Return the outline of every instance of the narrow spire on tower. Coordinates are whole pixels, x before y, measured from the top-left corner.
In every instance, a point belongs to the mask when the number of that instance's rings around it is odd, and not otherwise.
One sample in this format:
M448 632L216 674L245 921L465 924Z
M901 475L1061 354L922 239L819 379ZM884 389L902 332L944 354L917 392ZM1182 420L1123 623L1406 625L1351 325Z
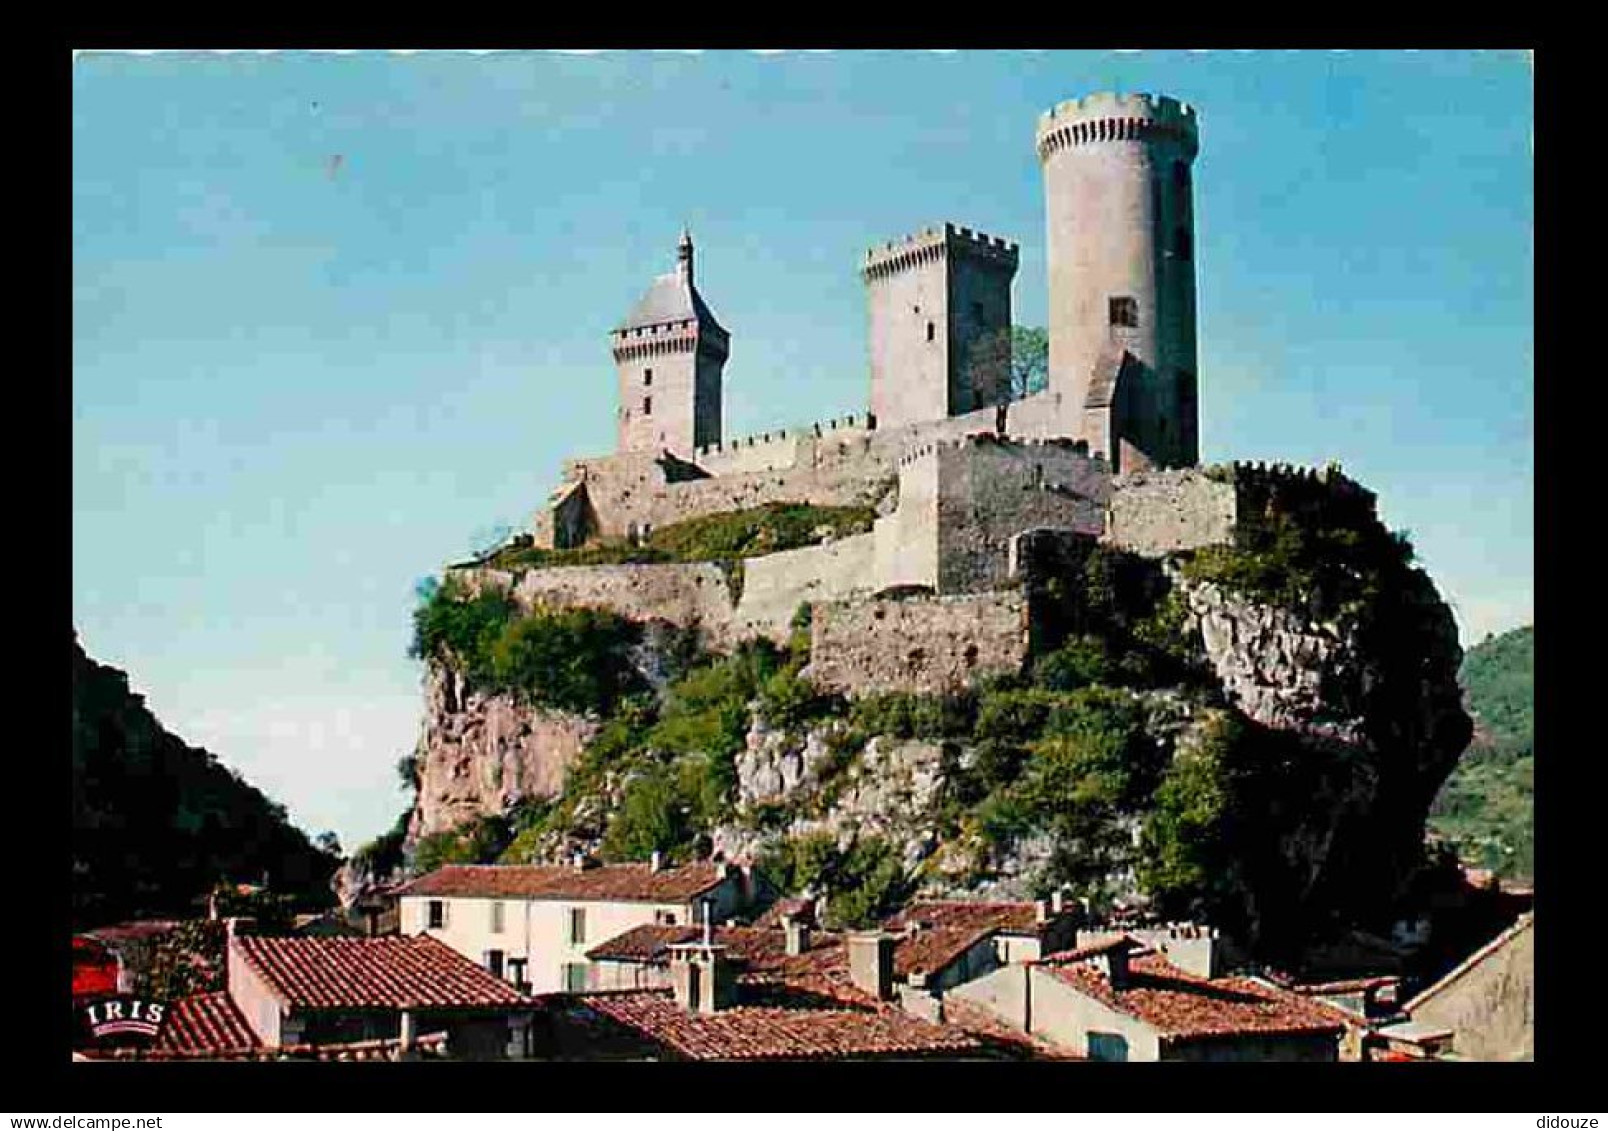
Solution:
M678 244L677 255L677 271L690 285L693 280L693 245L689 228L684 224Z

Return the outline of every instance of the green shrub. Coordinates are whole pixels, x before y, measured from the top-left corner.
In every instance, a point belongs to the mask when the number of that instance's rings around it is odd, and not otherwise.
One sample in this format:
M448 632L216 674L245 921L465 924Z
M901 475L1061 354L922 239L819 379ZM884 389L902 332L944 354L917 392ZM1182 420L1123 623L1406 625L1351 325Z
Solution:
M483 815L456 828L420 838L415 848L414 867L415 874L426 874L446 865L459 864L494 864L513 840L513 830L508 819L499 815Z
M852 702L850 709L850 724L867 735L882 734L897 738L919 738L924 739L969 737L974 726L976 702L970 695L942 696L897 692L865 696Z
M1105 644L1098 636L1081 635L1069 639L1056 650L1040 657L1033 663L1032 678L1036 685L1054 691L1070 691L1092 684L1107 682L1113 669Z
M691 833L686 805L672 773L656 767L632 780L625 791L619 811L610 822L601 847L604 857L613 860L646 859L654 851L670 852L687 842Z
M637 637L637 627L621 616L601 609L569 608L541 611L509 622L491 648L491 669L494 687L512 692L532 702L579 713L606 713L620 697L639 685L639 679L625 658L625 650Z

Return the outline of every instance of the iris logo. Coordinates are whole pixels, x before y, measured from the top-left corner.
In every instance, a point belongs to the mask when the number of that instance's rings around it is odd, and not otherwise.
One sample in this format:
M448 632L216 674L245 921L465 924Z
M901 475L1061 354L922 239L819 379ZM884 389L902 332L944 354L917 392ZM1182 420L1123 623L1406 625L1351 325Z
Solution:
M103 998L82 1007L79 1012L83 1032L96 1043L145 1044L153 1043L166 1019L168 1008L166 1003L152 1001L129 995Z

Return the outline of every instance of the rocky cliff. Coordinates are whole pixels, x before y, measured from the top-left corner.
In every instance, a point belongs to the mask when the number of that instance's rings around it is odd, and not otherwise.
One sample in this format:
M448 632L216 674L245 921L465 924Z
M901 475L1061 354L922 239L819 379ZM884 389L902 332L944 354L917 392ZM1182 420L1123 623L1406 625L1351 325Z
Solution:
M426 714L415 755L417 796L409 826L409 840L445 832L481 816L503 814L522 802L555 798L562 792L566 770L599 729L599 721L571 712L523 703L511 694L494 694L472 689L465 675L443 664L430 663L425 678Z

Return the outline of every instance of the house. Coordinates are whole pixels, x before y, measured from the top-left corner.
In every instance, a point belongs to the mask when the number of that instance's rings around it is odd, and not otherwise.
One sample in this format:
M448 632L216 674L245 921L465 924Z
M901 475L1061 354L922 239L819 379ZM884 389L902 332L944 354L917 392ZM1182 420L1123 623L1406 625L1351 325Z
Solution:
M663 946L669 987L547 995L534 1043L539 1054L558 1059L633 1059L713 1061L844 1060L991 1058L994 1048L960 1026L939 1024L910 1014L895 1003L891 969L882 933L851 934L791 955L759 944L757 936L777 934L763 929L726 928L725 937L746 943L750 959L739 965L719 929L709 925L690 940ZM794 971L787 959L805 959ZM645 948L650 936L636 933Z
M395 1039L408 1049L421 1031L445 1031L453 1056L468 1059L523 1058L531 1009L529 1001L508 984L429 936L369 938L269 937L233 934L227 944L227 983L230 1002L263 1045L326 1044Z
M1378 1032L1407 1054L1442 1055L1449 1052L1459 1059L1506 1061L1534 1059L1534 912L1530 911L1443 977L1406 1003L1403 1010L1409 1020L1404 1024L1383 1026Z
M536 1004L509 985L433 938L260 936L242 933L239 921L231 920L225 949L226 989L173 1000L154 1044L149 1048L90 1050L91 1057L119 1059L409 1059L430 1055L464 1059L522 1059L527 1056L530 1020Z
M1337 1060L1339 1040L1347 1028L1342 1014L1330 1006L1246 977L1205 977L1186 971L1131 937L1124 936L1008 966L951 990L952 996L987 1008L1019 1030L1043 1037L1075 1053L1095 1060Z
M1071 948L1077 934L1076 908L1065 904L1059 892L1051 900L1000 902L956 900L919 900L882 922L884 929L905 937L896 951L896 973L924 973L930 985L941 988L968 980L997 966L1041 957L1045 953Z
M728 863L698 862L670 868L657 858L649 863L597 865L579 858L570 866L446 866L402 886L398 891L402 935L429 934L498 976L535 993L590 989L594 983L587 950L634 927L652 924L684 926L707 917L720 922L751 904L758 881L753 873Z

